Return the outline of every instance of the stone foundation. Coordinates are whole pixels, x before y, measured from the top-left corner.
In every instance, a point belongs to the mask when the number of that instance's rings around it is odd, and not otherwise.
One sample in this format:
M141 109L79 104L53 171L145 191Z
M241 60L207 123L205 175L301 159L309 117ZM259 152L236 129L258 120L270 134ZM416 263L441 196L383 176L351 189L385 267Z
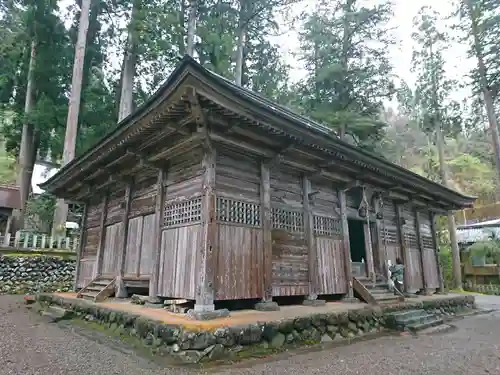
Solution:
M454 315L466 309L471 309L475 307L473 296L448 297L426 301L416 301L404 302L389 306L367 306L361 309L325 314L313 314L309 316L263 323L213 328L202 328L194 324L174 325L152 320L139 315L102 307L97 304L81 300L70 300L50 294L38 295L38 302L44 310L53 305L65 308L69 313L66 319L97 324L109 332L128 340L132 339L152 354L161 356L178 363L192 363L243 358L250 357L253 353L268 354L286 349L323 343L342 342L387 331L386 318L389 313L409 309L424 309L431 313L446 315Z

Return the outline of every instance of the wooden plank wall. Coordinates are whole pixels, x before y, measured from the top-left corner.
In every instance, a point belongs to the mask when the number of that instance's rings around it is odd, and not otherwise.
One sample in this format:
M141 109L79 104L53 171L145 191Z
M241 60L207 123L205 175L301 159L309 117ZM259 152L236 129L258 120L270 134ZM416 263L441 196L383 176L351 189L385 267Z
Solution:
M422 240L423 247L422 256L423 264L425 272L426 283L428 289L435 289L439 288L439 279L438 266L436 260L436 251L433 240L430 217L430 213L428 211L419 212L420 224L420 233Z
M198 223L193 225L185 226L164 230L162 234L162 243L160 264L158 293L162 296L176 298L195 299L196 295L198 260L199 249L201 245L202 226Z
M313 221L314 235L318 258L318 294L340 294L347 293L347 284L345 274L345 256L343 246L344 242L342 236L342 224L340 214L340 208L338 196L338 192L333 186L331 182L323 180L313 180L311 183L311 190L314 194L311 206L313 213Z
M260 166L257 160L251 159L243 155L218 152L216 164L217 219L218 240L217 269L215 281L216 300L259 298L263 296L262 284L263 274L263 262L260 193Z
M102 266L101 273L103 275L115 276L118 270L119 262L119 257L121 246L121 232L123 224L122 222L118 222L107 226L105 232L105 241L104 246Z
M94 203L89 204L87 211L87 218L85 228L83 228L84 232L83 240L82 253L80 261L80 269L76 283L77 288L83 288L87 283L91 281L93 276L100 235L100 228L99 228L102 210L102 203Z
M423 276L421 264L421 256L416 229L417 231L415 216L413 207L409 205L403 205L402 216L406 221L403 226L404 240L405 246L409 255L409 259L406 260L405 269L408 273L409 279L409 284L406 288L411 292L415 292L423 288Z
M202 201L201 197L203 177L202 158L202 148L194 150L190 153L171 160L165 183L165 196L158 287L158 292L161 297L195 299L196 295L196 285L198 274L198 257L202 234L200 225L201 219ZM153 239L147 239L143 236L141 257L145 259L145 253L153 255L154 244ZM153 232L148 227L152 228L154 220L147 224L145 218L144 231ZM141 273L146 271L149 265L141 263Z
M131 204L129 218L134 218L140 216L148 215L154 213L156 192L156 170L148 169L135 176L135 180L131 196Z
M391 264L395 264L398 257L402 259L402 250L400 244L399 232L397 226L395 206L392 200L384 199L383 204L383 220L381 224L381 236L382 242L381 247L381 251L385 251L387 255L386 259L391 261Z
M272 276L272 281L273 296L307 295L309 291L308 251L304 231L304 217L302 199L302 183L300 173L282 166L271 167L270 179L272 214L272 239L273 243Z

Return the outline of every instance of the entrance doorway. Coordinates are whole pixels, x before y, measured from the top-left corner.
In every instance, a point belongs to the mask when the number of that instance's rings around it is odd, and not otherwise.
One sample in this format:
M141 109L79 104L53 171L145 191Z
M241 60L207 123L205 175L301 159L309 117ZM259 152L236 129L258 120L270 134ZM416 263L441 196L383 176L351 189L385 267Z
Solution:
M367 273L366 262L367 260L365 235L364 222L360 220L348 220L350 251L352 266L352 272L354 277L366 277Z

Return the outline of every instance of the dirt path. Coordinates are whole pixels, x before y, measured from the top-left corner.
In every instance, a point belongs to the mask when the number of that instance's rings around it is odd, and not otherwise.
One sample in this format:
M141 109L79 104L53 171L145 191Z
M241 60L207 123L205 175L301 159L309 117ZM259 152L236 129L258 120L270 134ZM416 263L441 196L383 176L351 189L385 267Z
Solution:
M279 374L294 375L323 374L349 375L360 374L408 375L417 374L442 375L465 375L500 374L500 301L500 297L480 297L477 301L486 307L499 309L496 313L469 318L453 323L459 328L447 334L425 335L418 338L406 337L387 337L333 349L288 356L269 361L258 361L216 370L212 369L208 373L215 375ZM175 368L163 368L122 348L117 347L112 340L102 339L97 340L91 335L83 335L77 330L63 328L47 322L41 317L27 311L19 297L0 296L0 374L39 375L77 374L82 375L140 375L144 374L153 375L194 375L206 372Z

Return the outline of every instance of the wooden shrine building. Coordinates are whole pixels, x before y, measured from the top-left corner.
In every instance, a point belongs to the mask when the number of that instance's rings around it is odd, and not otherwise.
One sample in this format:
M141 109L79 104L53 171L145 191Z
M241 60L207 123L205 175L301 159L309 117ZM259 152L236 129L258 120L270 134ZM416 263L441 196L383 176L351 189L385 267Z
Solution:
M441 287L434 223L434 215L472 206L474 199L440 185L340 140L326 128L305 118L250 91L235 85L202 67L191 58L185 57L166 82L149 101L124 120L96 146L64 167L41 187L59 197L86 204L75 287L83 288L96 281L123 283L126 288L146 287L150 296L194 300L196 312L214 310L214 301L252 299L267 301L279 296L303 296L311 300L323 295L352 295L357 279L387 275L387 264L401 257L405 264L405 287L408 292L434 292Z

